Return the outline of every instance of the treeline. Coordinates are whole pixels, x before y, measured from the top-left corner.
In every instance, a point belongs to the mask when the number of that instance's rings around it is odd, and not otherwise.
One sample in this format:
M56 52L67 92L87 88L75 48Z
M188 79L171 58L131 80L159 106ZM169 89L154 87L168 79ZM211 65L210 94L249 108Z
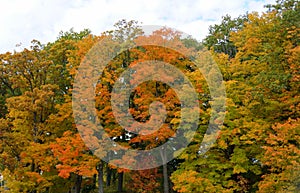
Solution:
M0 170L4 181L1 185L1 192L47 193L58 192L100 192L222 192L300 192L300 186L300 45L300 19L299 1L293 0L279 1L274 5L267 5L268 10L264 13L250 13L237 18L225 16L220 24L210 27L208 36L200 43L190 38L182 38L179 33L164 28L143 39L137 38L142 33L136 21L120 21L115 25L115 29L98 36L91 34L90 30L62 32L55 42L44 45L34 39L31 48L18 52L0 54ZM113 141L127 148L147 150L160 146L173 137L180 122L182 105L171 87L161 82L148 81L139 86L130 97L130 112L135 120L146 123L150 119L149 106L155 100L166 104L167 117L160 130L148 135L137 135L122 128L116 121L112 113L110 99L114 84L122 73L129 67L143 61L152 60L160 60L173 64L189 78L198 92L198 101L201 105L199 123L193 140L178 157L160 167L144 170L131 170L119 168L100 160L96 155L113 157L114 151L107 151L97 146L93 149L87 147L78 131L79 127L88 129L89 123L80 125L75 123L72 106L72 95L74 80L79 66L91 48L105 38L110 39L115 48L125 47L134 42L159 42L176 47L179 53L161 47L141 46L123 52L115 57L107 66L95 89L95 109L105 131ZM211 117L213 103L206 80L192 63L208 53L204 50L207 48L220 68L226 88L226 114L224 123L213 146L204 154L199 153L199 147ZM143 158L141 165L151 165L156 158L149 156ZM187 120L185 124L186 130L195 125ZM180 53L191 53L196 54L188 58ZM215 75L213 70L207 69L211 78ZM95 139L91 137L91 143L96 144ZM149 66L145 72L154 70ZM219 120L215 118L216 126Z

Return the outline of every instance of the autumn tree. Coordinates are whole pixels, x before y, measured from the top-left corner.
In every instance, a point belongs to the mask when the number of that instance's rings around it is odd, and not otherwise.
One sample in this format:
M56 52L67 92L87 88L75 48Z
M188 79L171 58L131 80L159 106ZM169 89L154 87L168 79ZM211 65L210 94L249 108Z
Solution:
M5 107L2 116L5 116L4 123L8 123L1 128L1 139L3 142L1 153L2 158L4 161L3 168L6 178L7 186L12 191L25 191L30 192L56 190L60 183L55 176L56 174L55 162L49 161L53 159L53 155L49 147L50 142L61 136L63 132L69 129L68 125L58 125L51 121L60 120L53 117L60 116L63 120L71 113L63 114L58 107L68 107L67 104L62 104L62 102L69 102L67 96L64 96L70 88L70 83L68 83L69 74L66 68L66 63L58 57L66 57L67 50L60 54L57 47L55 52L50 49L60 44L61 39L58 43L48 44L46 47L37 41L33 41L31 49L25 49L20 52L1 54L1 85L4 89L3 94L5 98ZM70 35L69 41L74 43L79 40ZM71 31L68 35L72 34L79 35ZM73 47L63 49L75 49L74 45ZM58 75L62 78L58 80ZM57 80L61 81L60 84ZM64 183L63 180L59 180Z
M47 136L48 132L46 126L46 121L49 115L54 112L54 105L56 85L47 84L48 79L47 74L47 70L49 63L46 59L46 54L42 49L40 42L34 41L31 51L26 49L20 53L6 54L4 62L8 65L7 71L11 74L2 80L10 82L7 84L12 86L12 88L16 88L20 93L16 96L12 96L6 99L7 112L6 118L10 123L7 128L3 133L4 149L3 153L4 159L11 157L17 161L5 164L7 177L13 175L7 180L7 186L16 191L21 190L32 192L39 190L46 190L51 184L47 178L41 175L45 166L39 162L39 155L32 151L34 146L47 154L43 149L47 149L44 145L47 140ZM31 156L26 156L26 152L32 152ZM20 165L23 167L15 167Z
M90 30L61 32L56 41L45 45L34 39L31 47L18 52L0 54L0 172L4 175L5 187L1 187L0 192L22 192L31 193L54 192L89 192L96 191L100 193L113 188L120 192L299 192L300 159L299 142L300 92L299 88L300 51L299 0L278 0L275 4L265 6L269 9L263 13L252 12L234 19L228 15L223 17L221 23L210 27L208 36L203 40L203 44L190 37L165 27L146 35L137 21L121 20L115 24L114 29L98 36L91 34ZM196 95L176 92L191 87L195 90ZM143 155L138 152L149 152L157 147L158 152ZM105 63L103 69L99 70L98 62ZM224 104L226 98L226 116L223 124L225 111ZM226 97L224 91L224 83L226 87ZM184 74L184 79L178 71Z
M247 14L247 20L243 22L241 29L229 31L230 40L237 50L234 57L227 53L215 53L215 59L226 78L227 98L227 113L225 121L216 144L203 156L197 155L196 151L190 151L191 155L182 157L186 160L172 176L175 190L182 192L188 192L195 191L202 192L206 191L211 192L253 192L258 191L265 192L270 190L275 191L294 191L296 187L292 185L290 190L285 188L298 181L286 181L283 177L297 175L297 162L293 159L300 160L296 141L298 137L296 122L288 119L298 119L299 98L298 77L295 66L299 66L298 47L298 43L299 27L296 21L287 22L286 17L293 18L297 17L299 5L293 1L283 1L271 7L283 9L285 11L270 11L260 16L256 13ZM288 153L290 161L282 162L282 166L276 166L275 162L281 159L281 151L285 148L281 145L293 147L293 153ZM291 173L290 168L296 167L296 171ZM273 160L273 168L267 159ZM276 179L281 181L276 183Z
M61 138L57 138L55 143L50 144L50 146L54 156L58 159L57 161L56 167L58 170L58 175L63 178L70 178L74 177L75 181L75 192L80 193L81 191L83 176L90 177L97 173L96 168L97 162L99 162L97 158L93 157L89 152L88 148L86 147L79 134L74 134L70 131L66 131Z
M268 172L265 173L262 177L263 180L259 183L259 192L298 192L300 189L299 185L300 165L299 159L300 153L299 144L300 138L300 134L299 119L294 120L289 118L285 123L279 124L274 125L267 138L266 145L262 148L264 148L265 152L261 159L262 163L268 168Z

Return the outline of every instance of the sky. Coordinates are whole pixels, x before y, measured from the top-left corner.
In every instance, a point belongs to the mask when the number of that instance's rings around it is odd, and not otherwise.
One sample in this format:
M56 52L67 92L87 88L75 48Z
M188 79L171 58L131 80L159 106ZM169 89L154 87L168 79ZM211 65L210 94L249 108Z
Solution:
M177 0L76 0L1 0L0 11L0 53L4 53L7 51L19 51L30 46L31 40L35 39L44 44L55 41L60 31L67 31L72 28L76 31L80 31L86 28L90 29L94 35L98 35L107 30L112 30L115 23L122 19L139 21L144 25L158 25L170 27L184 32L201 41L208 33L208 26L219 23L224 15L228 14L234 17L253 11L261 12L266 10L263 5L270 4L274 4L276 0ZM17 47L15 45L22 45Z

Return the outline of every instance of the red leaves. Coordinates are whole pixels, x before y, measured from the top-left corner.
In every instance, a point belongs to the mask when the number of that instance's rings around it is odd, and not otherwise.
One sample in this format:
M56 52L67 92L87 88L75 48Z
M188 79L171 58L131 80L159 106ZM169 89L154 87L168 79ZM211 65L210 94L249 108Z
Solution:
M81 138L79 134L73 134L70 130L64 133L63 137L56 139L56 143L52 143L50 146L54 155L57 159L59 164L55 165L59 172L59 176L64 178L68 178L71 173L87 176L91 176L96 174L96 165L99 160L93 156L89 154L88 150Z
M146 193L150 192L152 193L156 193L160 192L159 187L160 187L160 183L159 179L163 176L159 173L158 168L153 168L155 169L140 170L134 171L130 171L129 174L130 179L128 183L131 184L128 186L130 190L139 193ZM136 164L140 164L147 165L151 166L151 162L153 162L153 158L149 157L143 159L142 162Z

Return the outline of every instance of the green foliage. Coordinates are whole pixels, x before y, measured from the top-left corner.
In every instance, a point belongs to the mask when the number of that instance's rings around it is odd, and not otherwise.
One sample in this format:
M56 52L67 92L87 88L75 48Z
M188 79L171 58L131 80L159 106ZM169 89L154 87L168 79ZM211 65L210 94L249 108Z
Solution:
M230 39L230 33L233 32L237 31L243 28L244 23L248 20L247 16L241 16L237 18L233 19L232 19L230 15L225 15L227 16L222 17L222 21L220 25L215 24L215 25L209 27L209 35L203 40L203 44L210 50L212 49L217 53L223 53L227 54L231 58L232 58L236 55L237 51L237 49L233 42Z

